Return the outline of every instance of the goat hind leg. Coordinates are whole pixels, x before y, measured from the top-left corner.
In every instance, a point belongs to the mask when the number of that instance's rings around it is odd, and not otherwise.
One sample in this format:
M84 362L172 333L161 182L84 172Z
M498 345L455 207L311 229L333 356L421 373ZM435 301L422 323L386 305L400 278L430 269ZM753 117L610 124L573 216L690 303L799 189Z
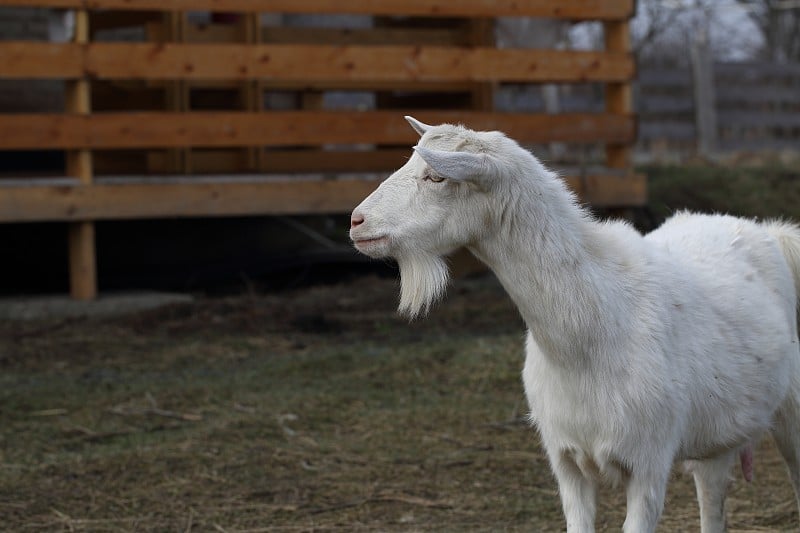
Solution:
M798 509L800 510L800 378L796 376L793 385L782 405L776 413L774 424L771 432L775 442L786 463L797 500Z
M730 482L730 476L731 468L738 453L736 449L710 459L691 461L689 465L694 478L700 510L701 526L701 533L722 533L726 531L726 521L724 505L727 492Z

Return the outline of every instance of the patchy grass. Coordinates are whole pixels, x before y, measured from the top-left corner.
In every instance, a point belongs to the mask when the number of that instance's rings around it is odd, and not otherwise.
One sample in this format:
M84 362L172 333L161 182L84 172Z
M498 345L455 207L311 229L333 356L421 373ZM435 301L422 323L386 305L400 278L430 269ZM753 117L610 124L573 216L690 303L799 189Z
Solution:
M523 326L501 289L490 279L457 282L430 320L410 325L394 317L395 281L373 279L270 296L206 300L115 320L84 320L65 325L17 323L1 325L4 342L0 386L0 515L9 530L129 531L134 530L426 530L431 531L558 530L563 524L554 483L534 432L524 423L525 405L519 377ZM757 480L751 487L736 480L731 498L733 530L791 530L797 522L793 495L776 453L768 443L757 456ZM676 530L697 522L692 480L676 471L663 529ZM598 522L600 530L617 531L624 517L622 494L610 490L603 494Z
M458 281L428 319L410 324L395 317L396 281L367 278L346 284L270 294L209 299L114 319L0 323L0 523L9 531L359 531L552 531L564 528L555 484L534 431L525 424L526 409L520 379L523 326L512 305L492 278ZM783 465L769 440L756 453L756 482L746 485L737 474L729 501L730 531L796 531L798 514ZM746 187L747 177L726 182L713 170L652 170L653 191L669 209L677 207L675 198L699 198L696 208L720 205ZM661 529L667 532L699 529L692 479L676 468ZM622 491L607 489L601 495L597 529L617 532L625 516ZM776 176L775 195L791 204L792 192ZM714 184L714 192L698 192L690 184Z

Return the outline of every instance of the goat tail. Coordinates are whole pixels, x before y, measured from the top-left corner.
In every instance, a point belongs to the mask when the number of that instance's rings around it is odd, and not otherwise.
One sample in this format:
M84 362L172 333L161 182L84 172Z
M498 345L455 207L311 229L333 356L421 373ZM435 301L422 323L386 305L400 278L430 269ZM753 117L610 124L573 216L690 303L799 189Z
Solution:
M764 223L765 230L776 239L791 271L793 276L798 302L800 305L800 226L789 222L776 220Z

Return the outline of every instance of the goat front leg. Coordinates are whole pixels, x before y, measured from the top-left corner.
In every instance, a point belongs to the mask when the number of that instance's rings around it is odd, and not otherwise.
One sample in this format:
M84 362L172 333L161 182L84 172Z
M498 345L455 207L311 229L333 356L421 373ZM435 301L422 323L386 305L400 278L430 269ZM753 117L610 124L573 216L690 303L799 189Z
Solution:
M665 495L669 476L670 468L668 467L661 471L633 472L627 484L627 513L623 528L623 533L650 533L654 532L663 510Z
M584 476L571 456L565 452L559 452L556 457L551 457L552 467L558 483L563 510L567 525L567 533L592 533L595 529L596 497L597 487L595 481Z
M724 505L727 491L730 481L730 470L737 454L735 450L714 458L700 461L691 461L688 465L692 471L696 487L698 502L700 507L701 533L725 533L726 525Z

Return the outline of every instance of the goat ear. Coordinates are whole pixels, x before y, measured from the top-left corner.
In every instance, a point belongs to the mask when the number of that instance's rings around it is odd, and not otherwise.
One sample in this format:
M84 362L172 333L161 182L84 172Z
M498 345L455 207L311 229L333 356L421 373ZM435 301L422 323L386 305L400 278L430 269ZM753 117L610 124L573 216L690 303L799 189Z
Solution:
M457 152L432 150L419 146L413 148L436 173L445 177L460 181L475 181L485 175L489 170L489 156L485 154L478 154L466 152Z
M410 124L413 129L421 136L425 134L425 133L432 127L428 125L421 122L410 116L405 116L406 121Z

